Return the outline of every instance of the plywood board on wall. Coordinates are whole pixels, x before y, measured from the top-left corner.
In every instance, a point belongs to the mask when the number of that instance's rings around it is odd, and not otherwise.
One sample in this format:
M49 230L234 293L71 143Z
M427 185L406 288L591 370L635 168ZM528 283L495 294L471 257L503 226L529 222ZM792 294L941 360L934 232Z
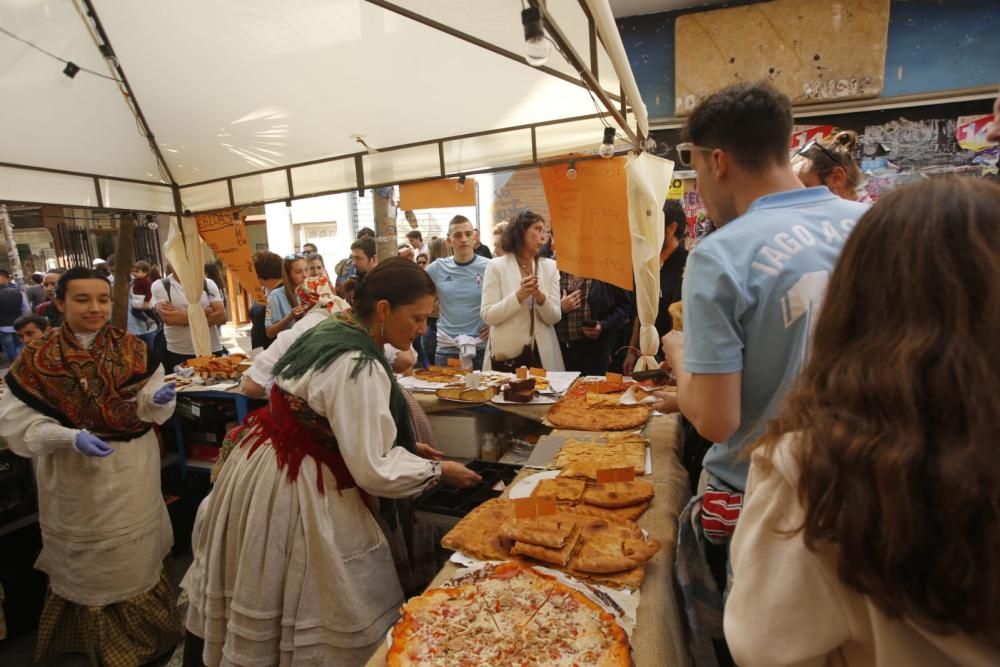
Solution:
M678 115L686 114L706 95L729 84L746 81L769 80L797 105L878 96L883 88L890 4L890 0L774 0L763 3L678 16L676 25L676 111Z

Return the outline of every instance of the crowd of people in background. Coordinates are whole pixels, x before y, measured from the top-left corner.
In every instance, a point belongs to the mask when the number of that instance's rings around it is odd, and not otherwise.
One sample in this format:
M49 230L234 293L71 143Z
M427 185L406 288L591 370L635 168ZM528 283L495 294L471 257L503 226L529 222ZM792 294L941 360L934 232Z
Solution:
M872 204L857 201L861 178L854 134L846 131L788 154L793 121L789 99L768 84L733 85L703 99L688 117L678 162L694 172L711 225L693 240L681 205L665 203L656 327L662 338L657 357L672 374L677 391L656 393L656 410L681 414L693 497L679 519L676 568L696 664L1000 665L1000 463L995 451L1000 429L994 398L1000 387L1000 186L977 179L940 178L901 187ZM360 229L348 257L329 269L313 244L285 257L265 251L253 258L267 301L250 308L252 347L276 347L248 386L271 397L275 418L258 412L238 438L249 454L229 459L195 532L195 563L184 582L191 600L186 627L191 653L217 665L226 650L249 662L271 651L356 663L380 641L410 587L406 568L383 539L408 522L404 499L439 482L465 488L479 477L431 447L393 374L416 363L509 371L524 365L592 374L634 370L640 334L635 293L559 269L559 240L540 214L525 209L494 226L492 250L469 219L455 215L442 238L411 230L393 258L378 258L374 230ZM88 268L50 271L18 286L0 269L0 343L9 362L12 394L0 402L0 432L19 454L39 460L41 490L55 501L42 509L46 548L39 564L53 580L38 644L40 657L97 638L65 614L94 605L123 617L153 638L143 646L119 637L142 660L158 655L180 635L161 562L172 540L158 485L159 450L148 428L173 412L174 390L163 374L193 356L186 292L174 271L136 262L130 280L129 325L164 361L161 369L134 338L109 326L113 258ZM200 296L214 355L226 354L218 329L227 319L222 275L208 265ZM298 614L328 621L335 640L315 640L306 626L282 625L280 599L294 589ZM82 470L80 463L115 453L126 467ZM296 559L265 559L272 533ZM252 526L239 550L230 546L232 525ZM668 307L683 302L683 331L674 330ZM1000 140L1000 98L988 138ZM49 358L59 360L62 376L43 373ZM65 503L67 479L84 503ZM271 639L286 630L294 636L277 651ZM281 502L254 504L248 489ZM225 588L240 573L254 584ZM372 522L362 489L378 509ZM129 632L107 620L106 632Z
M701 596L685 600L698 664L797 664L812 656L840 655L860 664L872 664L876 644L899 664L948 664L957 655L997 658L1000 623L996 567L987 566L979 585L950 574L945 551L968 563L984 563L999 545L996 459L983 458L999 432L975 401L960 406L940 393L957 378L976 376L977 386L996 388L998 350L986 329L997 326L998 187L981 181L947 179L901 188L875 205L858 199L862 180L855 133L847 131L810 143L789 155L792 117L789 99L765 84L741 84L708 96L690 115L678 155L681 165L694 170L709 220L692 239L681 202L666 202L656 326L663 339L656 358L675 375L678 391L657 393L657 410L680 413L685 431L685 459L694 496L681 519L676 573L684 591ZM425 240L417 228L407 233L399 255L424 267L435 287L435 304L415 345L419 363L505 370L527 365L599 375L610 369L631 373L640 354L636 296L607 283L559 271L558 241L541 215L526 210L494 226L493 251L480 242L479 231L465 216L452 217L445 236ZM377 264L373 231L364 228L335 276L338 292L350 303L355 281ZM946 525L923 489L937 489L959 517L959 501L992 524L985 536ZM963 350L955 353L941 326L922 327L917 313L934 311L961 333ZM674 331L668 306L683 301L684 332ZM792 583L768 574L775 557L786 563ZM804 609L824 632L800 633ZM985 491L974 499L957 485L961 476ZM935 233L953 262L933 261ZM948 535L949 550L937 549L934 535ZM846 516L847 497L866 510ZM906 533L886 531L886 523L903 522ZM886 279L889 268L907 279L901 284ZM846 467L856 471L854 480L833 473Z

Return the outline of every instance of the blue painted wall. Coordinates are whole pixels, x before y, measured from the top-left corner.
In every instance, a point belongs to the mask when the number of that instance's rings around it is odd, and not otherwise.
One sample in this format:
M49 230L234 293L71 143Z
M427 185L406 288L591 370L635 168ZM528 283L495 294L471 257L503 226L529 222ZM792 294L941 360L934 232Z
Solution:
M891 6L883 97L989 85L1000 85L1000 0L893 0ZM674 116L675 19L685 11L631 17L618 20L618 27L636 79L651 119ZM728 4L748 4L743 1ZM902 65L902 79L898 74Z
M661 13L627 18L618 20L619 31L641 94L650 118L670 117L674 115L675 81L675 55L674 46L676 13Z
M891 7L884 90L883 96L891 96L987 85L1000 83L1000 0L894 0Z

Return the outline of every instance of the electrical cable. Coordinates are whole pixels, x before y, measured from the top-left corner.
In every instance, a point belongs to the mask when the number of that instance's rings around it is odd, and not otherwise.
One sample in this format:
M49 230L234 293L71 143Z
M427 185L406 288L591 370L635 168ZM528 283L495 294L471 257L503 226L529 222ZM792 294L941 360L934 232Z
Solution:
M0 32L15 40L24 44L65 65L72 62L68 60L56 55L37 45L0 26ZM106 75L78 65L74 63L81 71L105 79L113 81L120 84L119 80L112 76Z

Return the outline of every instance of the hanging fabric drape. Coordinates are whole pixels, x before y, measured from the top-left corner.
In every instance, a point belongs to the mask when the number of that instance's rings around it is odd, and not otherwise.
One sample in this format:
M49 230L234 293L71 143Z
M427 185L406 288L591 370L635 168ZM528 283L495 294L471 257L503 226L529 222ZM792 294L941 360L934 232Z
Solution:
M180 219L180 225L177 218L172 219L167 240L164 247L165 255L173 270L174 275L180 280L188 306L188 323L194 349L196 356L208 356L212 354L208 323L201 301L205 283L204 263L204 253L195 218L187 216ZM183 235L179 226L183 225Z
M660 270L659 255L664 239L664 221L663 206L666 199L675 163L647 153L643 153L629 161L626 170L628 181L628 216L632 242L632 260L635 277L637 308L640 323L639 340L641 355L635 366L636 371L657 368L654 356L660 347L660 338L655 326L659 297L659 276Z

